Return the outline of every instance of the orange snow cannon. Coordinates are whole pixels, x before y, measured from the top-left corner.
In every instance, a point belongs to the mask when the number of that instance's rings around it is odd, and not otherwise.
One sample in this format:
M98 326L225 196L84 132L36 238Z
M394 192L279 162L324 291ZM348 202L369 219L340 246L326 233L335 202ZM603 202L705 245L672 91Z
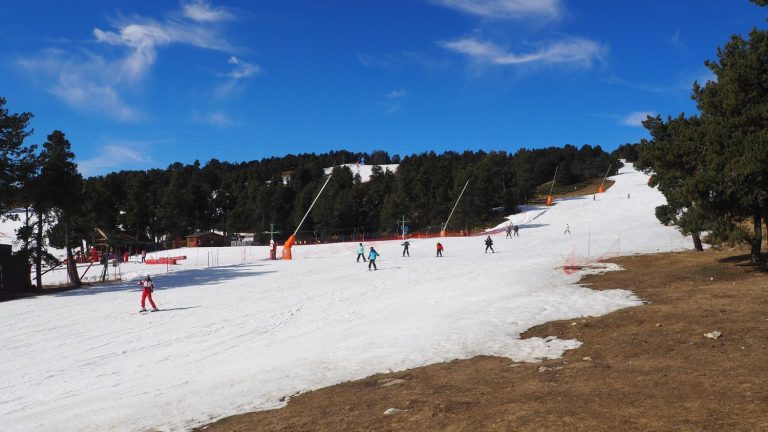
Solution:
M282 259L287 260L291 260L292 258L291 248L294 243L295 243L295 239L294 235L291 235L285 243L284 243L282 251Z

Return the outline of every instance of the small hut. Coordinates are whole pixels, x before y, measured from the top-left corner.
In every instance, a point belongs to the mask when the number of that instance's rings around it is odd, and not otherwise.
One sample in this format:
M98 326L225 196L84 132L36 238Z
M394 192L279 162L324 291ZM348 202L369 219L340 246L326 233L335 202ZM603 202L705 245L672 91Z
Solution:
M207 247L230 246L230 240L226 237L214 232L201 232L186 236L187 247Z

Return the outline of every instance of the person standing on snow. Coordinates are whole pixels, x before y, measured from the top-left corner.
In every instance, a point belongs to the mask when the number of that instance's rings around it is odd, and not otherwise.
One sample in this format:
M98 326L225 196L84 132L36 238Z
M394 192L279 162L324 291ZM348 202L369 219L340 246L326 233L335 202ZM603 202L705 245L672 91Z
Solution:
M379 253L372 247L371 246L368 258L369 262L368 269L370 271L372 265L374 270L378 270L377 269L375 261L379 255Z
M146 250L142 250L141 253L141 263L144 263L146 259L146 254L147 256Z
M364 247L362 243L359 243L357 259L356 262L360 262L359 261L362 257L363 262L366 262L365 254L364 256L365 251Z
M565 228L564 235L566 234L571 235L570 229L568 224L566 224Z
M404 247L402 256L405 257L406 255L410 258L409 249L410 244L407 240L400 244Z
M137 283L142 286L142 290L141 307L140 312L146 312L147 310L145 307L145 300L148 299L153 309L150 312L154 312L159 310L153 301L152 297L152 293L155 287L153 282L151 279L149 274L147 274L144 279Z
M489 248L492 252L492 253L496 253L495 252L493 248L492 249L493 241L489 235L485 241L486 248L485 251L486 255Z
M519 226L515 225L513 226L514 236L519 236L518 232L519 230Z
M507 227L506 232L506 237L504 238L511 238L512 236L512 226L511 224Z
M444 256L442 254L444 248L442 244L439 242L437 242L436 247L436 257L440 257Z

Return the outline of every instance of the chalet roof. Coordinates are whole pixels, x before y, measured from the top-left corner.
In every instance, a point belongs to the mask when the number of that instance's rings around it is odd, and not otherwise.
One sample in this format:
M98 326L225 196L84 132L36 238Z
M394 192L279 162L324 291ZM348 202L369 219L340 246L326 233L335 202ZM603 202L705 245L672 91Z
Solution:
M226 237L214 232L200 232L196 233L185 236L185 238L195 238L213 236L222 238L226 238Z

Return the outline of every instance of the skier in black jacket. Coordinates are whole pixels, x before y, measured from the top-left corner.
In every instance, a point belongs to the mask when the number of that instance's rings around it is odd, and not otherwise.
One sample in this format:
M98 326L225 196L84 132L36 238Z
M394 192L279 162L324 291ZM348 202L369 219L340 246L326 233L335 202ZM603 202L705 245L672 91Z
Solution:
M407 240L400 244L404 247L402 256L405 257L406 255L410 258L409 249L410 244Z
M486 254L489 248L492 252L492 253L496 253L495 252L492 246L493 245L493 241L489 235L485 241L486 249L485 248L485 252Z

